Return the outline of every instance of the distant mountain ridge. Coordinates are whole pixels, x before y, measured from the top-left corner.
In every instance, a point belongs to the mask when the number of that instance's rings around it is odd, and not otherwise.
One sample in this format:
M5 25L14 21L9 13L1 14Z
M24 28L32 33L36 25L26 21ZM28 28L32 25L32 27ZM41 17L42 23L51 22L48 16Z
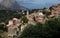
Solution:
M20 5L14 0L3 0L0 4L0 10L27 10L27 8L25 8L25 7Z

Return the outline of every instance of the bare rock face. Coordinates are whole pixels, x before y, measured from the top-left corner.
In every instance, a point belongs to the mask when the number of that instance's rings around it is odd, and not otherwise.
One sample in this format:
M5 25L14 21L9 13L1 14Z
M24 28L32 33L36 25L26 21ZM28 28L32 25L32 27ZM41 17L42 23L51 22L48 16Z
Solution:
M0 10L4 9L9 10L26 10L26 8L20 5L14 0L3 0L0 4Z
M6 9L5 8L5 7L1 5L0 6L0 10Z

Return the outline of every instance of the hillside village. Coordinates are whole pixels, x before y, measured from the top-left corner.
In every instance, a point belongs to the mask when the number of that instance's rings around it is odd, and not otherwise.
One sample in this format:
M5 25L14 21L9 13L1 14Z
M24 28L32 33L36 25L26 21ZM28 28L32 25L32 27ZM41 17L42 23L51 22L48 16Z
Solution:
M9 30L10 29L9 26L9 25L13 25L13 26L11 27L16 28L14 27L13 27L15 25L18 25L16 27L19 27L18 30L19 28L19 32L23 32L24 28L28 27L26 26L35 25L33 26L37 25L37 23L45 24L45 22L51 19L58 18L60 18L60 4L58 4L58 5L47 8L42 9L38 9L28 10L21 10L17 11L7 10L0 10L0 25L4 25L1 27L4 29L1 30L5 30L1 33L6 32L7 36L10 36L17 35L13 33L16 31L11 30L14 32L10 34L12 35L7 34L7 26ZM4 34L3 33L2 37L6 38L8 37L4 37ZM3 27L4 27L5 28L3 28ZM10 31L8 31L8 32L9 32Z

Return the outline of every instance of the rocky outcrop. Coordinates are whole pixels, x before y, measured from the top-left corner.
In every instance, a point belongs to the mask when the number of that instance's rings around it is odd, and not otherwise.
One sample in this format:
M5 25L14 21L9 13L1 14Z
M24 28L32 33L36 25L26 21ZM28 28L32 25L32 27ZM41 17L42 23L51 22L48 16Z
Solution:
M23 6L19 5L16 1L17 0L3 0L0 4L0 10L26 10L28 9Z

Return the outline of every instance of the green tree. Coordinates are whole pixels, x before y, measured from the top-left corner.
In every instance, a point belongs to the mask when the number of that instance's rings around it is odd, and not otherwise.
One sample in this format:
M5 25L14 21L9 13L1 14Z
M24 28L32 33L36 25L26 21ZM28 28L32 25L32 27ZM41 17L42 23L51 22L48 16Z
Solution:
M54 38L59 36L60 35L59 31L60 33L60 18L56 18L48 20L45 24L47 28L48 29L50 30L48 30L50 34L50 37Z
M40 24L42 23L37 23L37 25L35 26L31 25L26 28L25 29L22 33L20 37L18 38L54 38L55 36L58 37L60 33L59 34L60 30L59 31L60 27L60 19L59 18L57 19L53 19L49 20L44 24L46 25Z
M28 23L28 19L25 17L23 17L22 20L24 23Z

